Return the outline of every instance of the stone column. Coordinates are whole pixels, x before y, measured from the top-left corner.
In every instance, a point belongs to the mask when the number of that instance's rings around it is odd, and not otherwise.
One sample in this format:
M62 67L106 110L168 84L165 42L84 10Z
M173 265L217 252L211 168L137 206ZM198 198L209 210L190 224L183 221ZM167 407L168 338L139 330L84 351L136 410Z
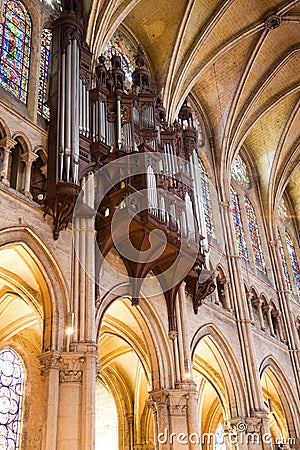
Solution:
M256 307L258 312L259 318L259 323L261 330L265 331L264 321L263 317L262 306L262 299L258 299L258 298L254 300L253 303Z
M281 316L281 312L277 310L275 311L273 311L272 314L276 323L279 336L279 338L281 341L285 341L285 339L282 326Z
M249 316L250 320L253 324L255 324L255 320L253 315L252 302L254 298L253 293L249 292L246 295L249 312Z
M38 157L38 155L31 151L27 151L21 155L21 159L24 161L25 165L25 174L24 193L26 197L32 198L32 195L30 191L31 175L32 164Z
M148 404L152 409L157 419L156 430L156 450L178 450L182 449L195 450L199 450L200 446L200 437L196 386L193 382L176 389L164 389L151 392Z
M57 426L58 408L59 386L59 365L60 353L54 351L52 352L46 352L40 356L40 363L42 367L41 372L45 377L45 412L43 434L41 448L43 450L56 450Z
M168 391L163 389L160 390L152 391L149 398L148 403L151 407L157 419L156 424L156 429L157 435L155 436L156 446L156 450L170 450L170 426L169 422L168 399Z
M271 314L272 306L270 305L265 305L263 308L263 312L265 312L267 316L267 320L270 331L270 334L273 336L275 336L274 329L272 321Z
M1 179L2 183L9 187L10 184L8 178L9 161L10 153L11 155L11 150L17 143L16 141L8 137L3 137L0 142L0 146L3 150L3 158L1 174Z
M59 391L58 420L57 433L57 450L65 450L69 449L76 450L82 450L81 441L81 401L82 391L83 371L85 360L84 354L73 353L69 353L63 353L59 360L59 382L60 380Z

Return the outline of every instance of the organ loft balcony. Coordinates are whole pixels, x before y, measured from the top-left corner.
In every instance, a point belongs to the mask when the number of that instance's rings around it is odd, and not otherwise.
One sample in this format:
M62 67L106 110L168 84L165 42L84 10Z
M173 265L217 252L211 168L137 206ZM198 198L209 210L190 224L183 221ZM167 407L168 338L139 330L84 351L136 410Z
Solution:
M109 61L101 54L94 74L86 75L91 68L91 56L86 46L80 49L80 40L75 39L67 45L57 45L59 60L64 64L71 62L71 67L58 68L56 76L63 88L53 103L55 122L50 122L50 133L57 139L50 139L49 182L46 200L46 211L53 215L55 239L61 229L68 224L80 187L87 175L92 172L97 180L95 187L95 205L89 205L96 210L95 228L98 246L104 258L114 246L125 264L131 281L132 303L137 305L142 282L150 272L158 277L168 303L170 329L174 329L174 310L175 298L181 283L184 279L193 297L195 313L208 291L213 289L213 281L200 285L199 276L205 261L203 241L205 224L199 181L200 177L196 150L197 136L192 114L187 102L183 104L176 122L171 125L166 123L164 110L159 93L153 88L144 53L139 46L136 56L131 88L125 87L125 77L120 56L114 54ZM71 105L78 107L70 116L63 113ZM70 98L65 96L66 87L76 85L79 89L69 90ZM75 79L76 74L80 74L80 80ZM63 56L70 53L69 59Z

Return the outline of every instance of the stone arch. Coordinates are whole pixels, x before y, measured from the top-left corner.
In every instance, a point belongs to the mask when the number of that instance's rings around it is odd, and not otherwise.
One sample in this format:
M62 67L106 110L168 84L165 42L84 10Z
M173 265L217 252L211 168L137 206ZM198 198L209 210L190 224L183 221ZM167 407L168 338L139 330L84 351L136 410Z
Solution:
M67 299L68 295L67 284L59 268L59 264L49 250L49 249L39 236L30 227L12 227L14 228L2 229L0 232L0 249L12 248L18 245L24 250L24 254L28 257L39 271L42 295L42 306L44 315L43 338L43 351L60 350L63 348L64 328L65 317L69 307Z
M268 356L261 362L259 371L261 379L265 371L269 370L271 380L282 404L283 409L288 429L288 433L290 438L295 438L299 436L300 432L300 410L294 390L286 376L281 366L273 356Z
M155 374L152 380L153 384L153 388L158 389L169 385L173 383L172 359L169 346L165 336L164 324L161 321L155 309L147 298L141 294L141 300L139 306L132 306L132 314L143 322L144 330L148 348L150 372ZM121 284L114 287L114 292L107 292L100 301L100 305L97 310L96 315L96 331L97 341L99 340L101 327L104 317L107 311L112 304L119 299L124 298L129 298L130 287L126 284ZM117 289L118 294L115 293Z
M27 151L31 150L32 145L28 137L22 132L16 131L18 132L13 133L13 134L12 138L17 141L21 144L24 151L24 152Z
M224 383L228 400L228 407L227 411L228 419L231 417L245 417L247 408L246 395L240 371L238 364L229 344L219 330L212 324L207 324L198 330L194 335L191 342L191 350L192 358L194 358L195 352L198 345L204 338L208 337L210 340L214 349Z
M114 292L107 292L100 301L96 316L97 338L99 342L100 366L100 377L104 379L117 407L118 413L118 435L122 434L122 442L126 441L130 447L153 443L154 435L154 423L147 405L149 391L158 389L171 385L173 374L169 347L166 338L167 323L162 323L154 305L141 294L139 305L131 306L131 297L123 295L128 291L128 284L114 286ZM127 437L124 439L124 430Z
M4 137L10 137L11 135L10 130L8 126L5 121L1 118L0 119L0 135L2 135L2 139Z

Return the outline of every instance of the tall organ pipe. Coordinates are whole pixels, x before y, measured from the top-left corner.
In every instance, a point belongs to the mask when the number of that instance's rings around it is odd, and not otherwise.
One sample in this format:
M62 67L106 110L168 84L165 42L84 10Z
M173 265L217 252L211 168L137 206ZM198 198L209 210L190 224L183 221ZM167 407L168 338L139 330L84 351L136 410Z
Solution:
M64 121L65 115L65 74L66 56L63 52L61 62L61 95L60 110L60 114L58 114L58 118L59 122L58 127L60 131L59 154L59 179L61 180L63 179L64 157L64 148L65 150L64 141L65 143L64 136L65 131L64 129L65 125Z

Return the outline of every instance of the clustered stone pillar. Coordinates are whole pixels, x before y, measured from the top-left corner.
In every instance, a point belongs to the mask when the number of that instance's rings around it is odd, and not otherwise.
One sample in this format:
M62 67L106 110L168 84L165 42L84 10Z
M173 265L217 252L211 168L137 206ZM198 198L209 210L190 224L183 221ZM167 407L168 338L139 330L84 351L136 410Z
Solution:
M189 343L189 338L187 322L185 283L181 284L175 305L177 332L169 333L169 337L172 341L175 375L175 384L174 388L163 388L152 391L149 395L148 405L150 406L154 415L155 426L156 450L176 450L183 449L194 450L199 449L200 439L197 392L196 385L192 379L191 358Z

